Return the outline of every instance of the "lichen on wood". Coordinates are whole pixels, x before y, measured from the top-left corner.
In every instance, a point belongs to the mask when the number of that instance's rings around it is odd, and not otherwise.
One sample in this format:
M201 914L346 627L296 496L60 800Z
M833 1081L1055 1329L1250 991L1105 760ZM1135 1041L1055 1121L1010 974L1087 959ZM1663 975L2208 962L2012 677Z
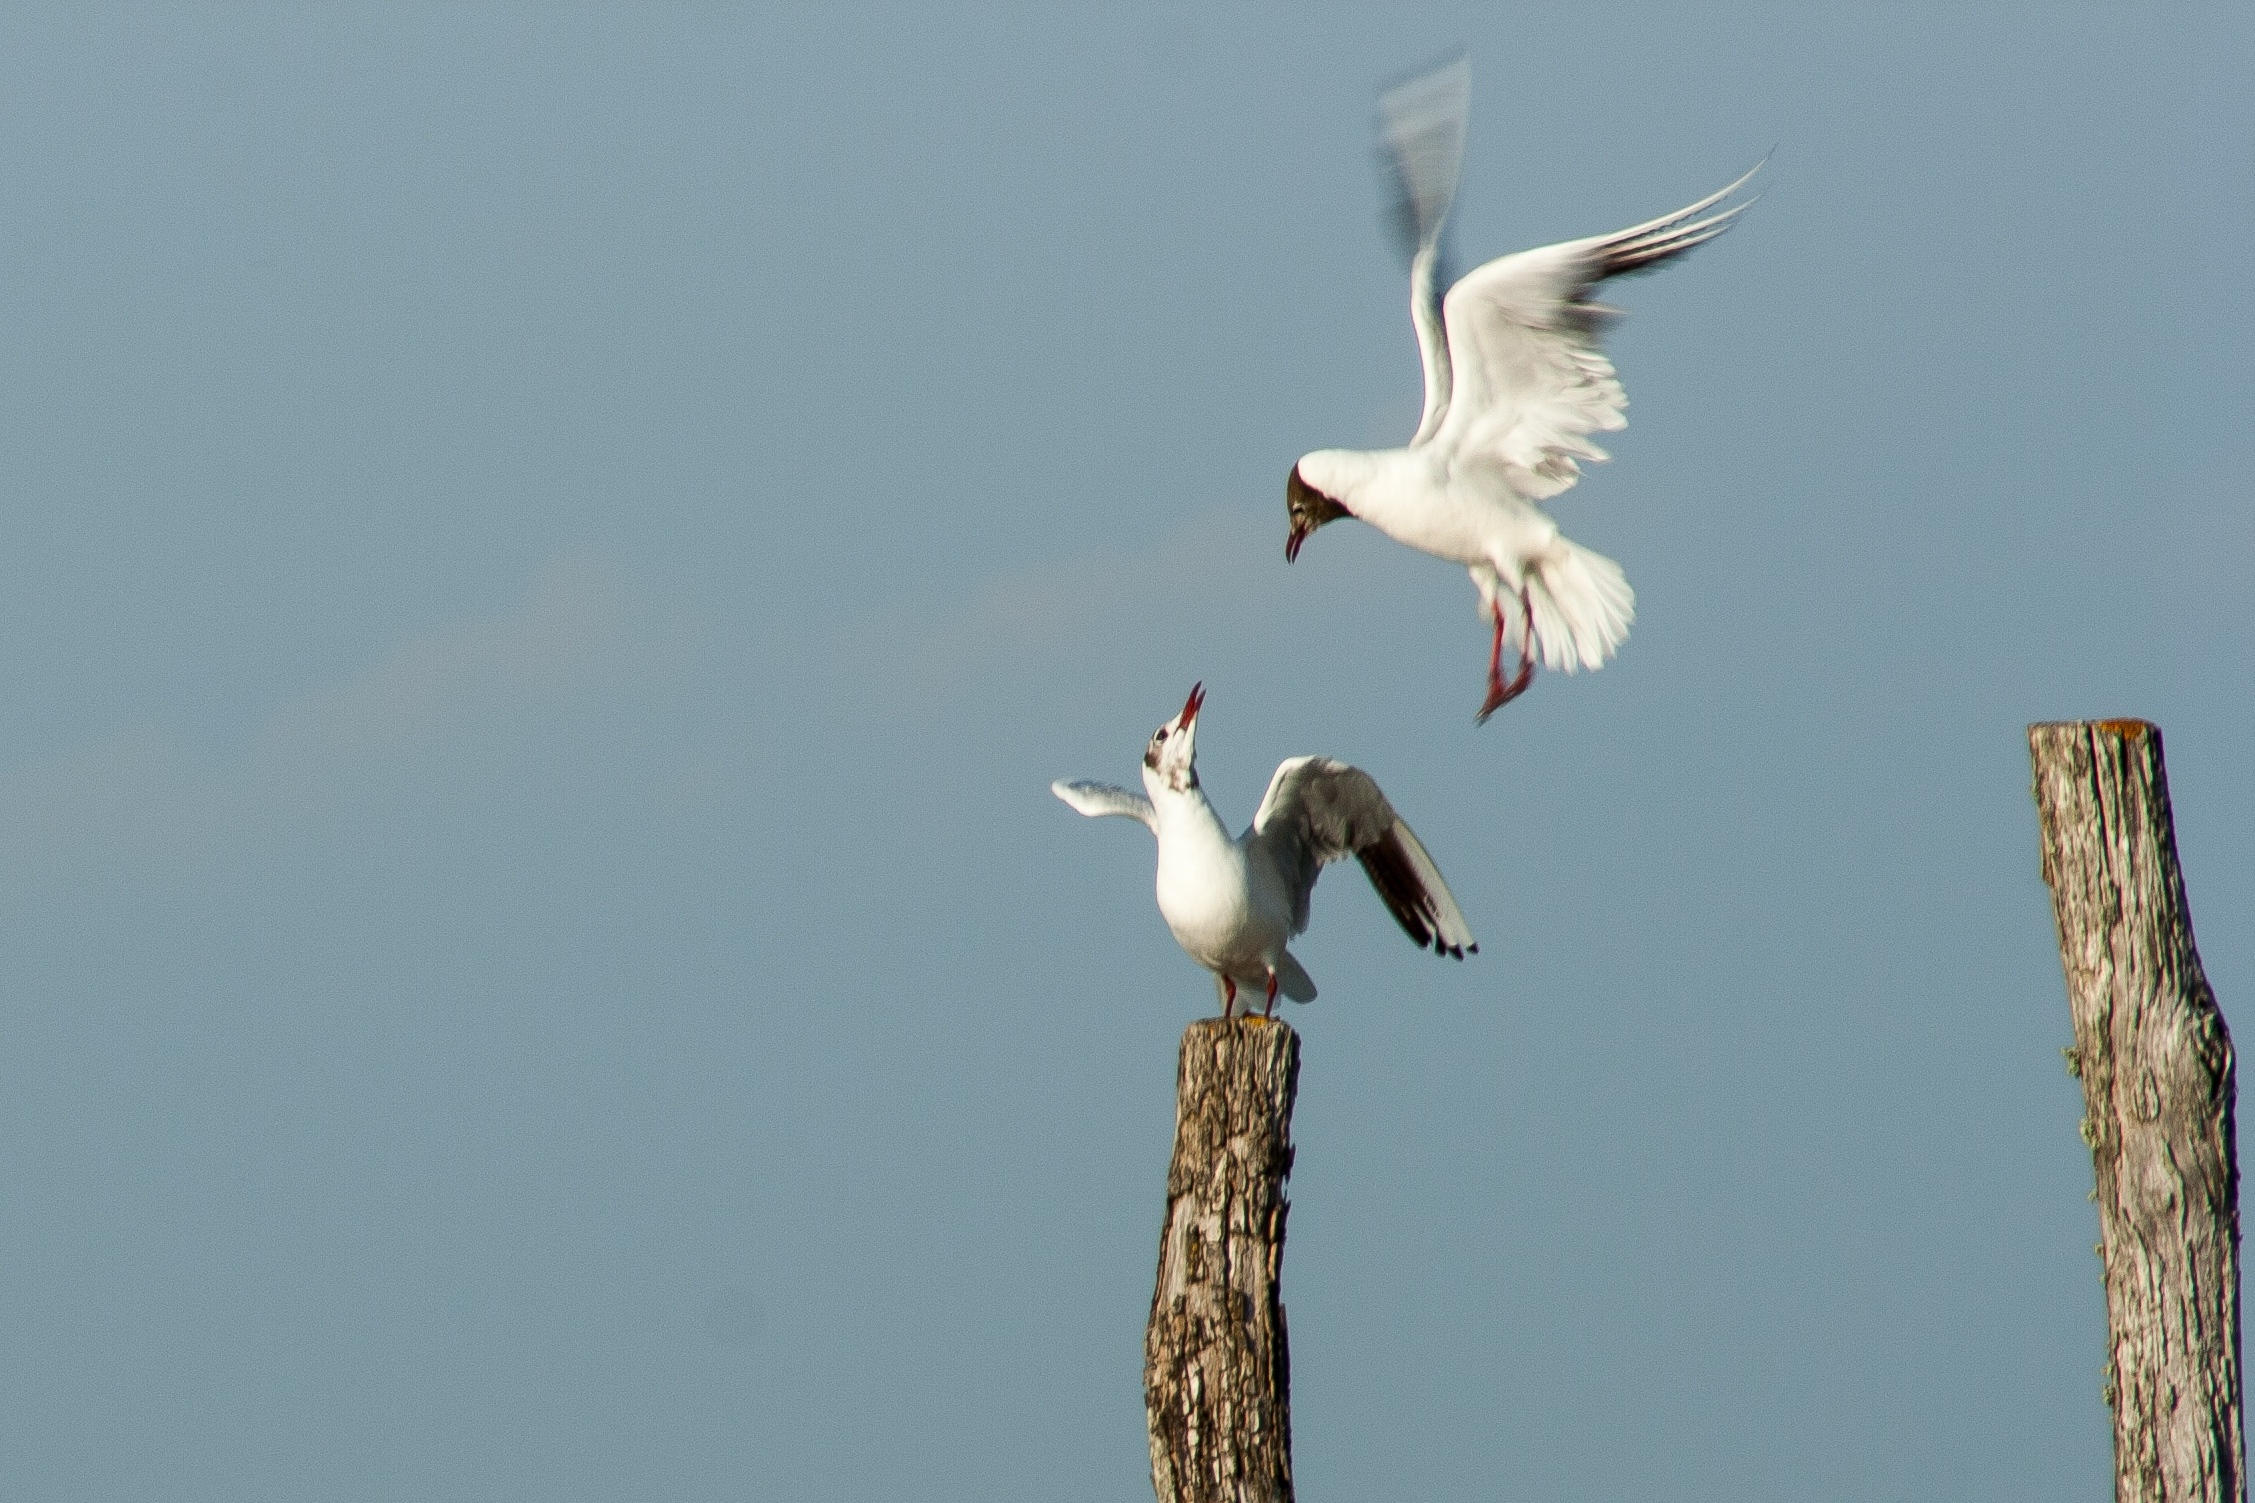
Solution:
M2075 1037L2068 1061L2086 1096L2080 1134L2092 1152L2102 1240L2098 1246L2109 1319L2109 1353L2102 1394L2113 1411L2117 1503L2244 1503L2234 1051L2195 949L2175 845L2160 731L2144 721L2032 725L2029 733L2045 880L2051 891Z
M1161 1503L1291 1503L1292 1497L1288 1341L1279 1285L1288 1207L1283 1188L1294 1158L1289 1134L1299 1060L1299 1036L1286 1024L1256 1017L1194 1022L1183 1035L1178 1071L1176 1127L1146 1350L1145 1384L1154 1487Z

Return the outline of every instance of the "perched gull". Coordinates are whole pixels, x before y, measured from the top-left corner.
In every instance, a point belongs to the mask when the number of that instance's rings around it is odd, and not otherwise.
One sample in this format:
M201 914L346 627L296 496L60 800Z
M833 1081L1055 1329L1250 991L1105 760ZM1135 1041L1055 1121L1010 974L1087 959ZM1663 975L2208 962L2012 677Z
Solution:
M1527 688L1538 660L1551 669L1600 668L1626 637L1633 615L1634 594L1616 562L1567 540L1539 504L1575 484L1581 461L1608 457L1586 435L1623 428L1626 397L1597 339L1616 311L1588 298L1608 278L1658 267L1722 233L1747 203L1707 215L1754 174L1673 214L1613 234L1562 243L1489 261L1436 296L1442 232L1456 189L1469 101L1469 63L1461 58L1381 96L1382 135L1391 155L1404 230L1412 239L1411 310L1424 370L1424 407L1416 432L1405 448L1380 451L1323 450L1301 457L1288 478L1289 561L1316 528L1342 517L1359 517L1401 543L1468 567L1494 634L1482 720ZM1520 663L1508 683L1501 674L1507 636L1516 641Z
M1215 975L1226 1018L1232 1014L1240 986L1262 989L1271 1016L1278 992L1300 1003L1315 999L1316 987L1286 944L1308 927L1311 895L1323 865L1354 855L1402 929L1419 945L1460 960L1478 947L1449 889L1423 846L1365 771L1325 757L1293 757L1278 766L1252 826L1233 841L1198 782L1195 765L1195 727L1204 696L1195 686L1179 715L1155 731L1144 755L1142 780L1149 796L1090 781L1055 781L1052 792L1087 817L1115 815L1139 819L1153 830L1158 844L1156 895L1162 915L1182 949Z

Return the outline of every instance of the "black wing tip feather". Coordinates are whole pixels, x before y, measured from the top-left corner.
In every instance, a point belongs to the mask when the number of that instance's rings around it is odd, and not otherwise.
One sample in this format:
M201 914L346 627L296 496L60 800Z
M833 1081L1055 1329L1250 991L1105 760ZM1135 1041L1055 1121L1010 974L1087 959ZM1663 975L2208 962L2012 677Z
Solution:
M1606 280L1655 270L1678 259L1723 234L1754 200L1750 200L1693 225L1640 237L1605 249L1599 261L1597 280Z
M1771 158L1766 154L1754 167L1720 191L1670 215L1624 232L1599 245L1593 282L1655 270L1724 233L1761 195L1757 194L1708 214L1752 179Z
M1395 828L1354 852L1380 897L1405 933L1421 949L1430 949L1436 956L1462 961L1466 955L1480 953L1477 941L1458 946L1442 939L1438 906L1424 885Z
M1355 854L1377 892L1401 928L1420 949L1431 948L1437 954L1451 954L1461 960L1463 948L1445 943L1440 936L1437 912L1397 835L1390 828L1387 833L1357 850Z

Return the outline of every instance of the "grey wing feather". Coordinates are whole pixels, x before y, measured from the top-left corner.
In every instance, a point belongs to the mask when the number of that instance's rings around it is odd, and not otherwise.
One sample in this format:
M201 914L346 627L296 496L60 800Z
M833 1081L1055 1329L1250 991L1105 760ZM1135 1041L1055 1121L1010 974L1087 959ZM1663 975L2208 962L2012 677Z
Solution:
M1133 818L1155 829L1155 814L1151 802L1145 795L1110 784L1084 780L1059 780L1052 783L1051 790L1057 797L1082 814L1091 817L1116 816Z
M1610 235L1565 242L1498 258L1475 269L1453 285L1442 302L1451 397L1439 423L1418 430L1452 465L1489 464L1498 467L1506 484L1525 501L1547 500L1576 483L1582 460L1602 461L1607 455L1589 436L1625 427L1626 395L1598 340L1604 326L1619 311L1589 300L1593 288L1608 279L1663 265L1725 232L1747 205L1717 209L1753 175L1749 174L1674 213Z
M1334 759L1302 756L1279 765L1247 838L1268 853L1291 895L1293 933L1306 929L1313 889L1324 864L1355 855L1390 912L1414 943L1460 959L1478 948L1468 924L1428 853L1367 772Z

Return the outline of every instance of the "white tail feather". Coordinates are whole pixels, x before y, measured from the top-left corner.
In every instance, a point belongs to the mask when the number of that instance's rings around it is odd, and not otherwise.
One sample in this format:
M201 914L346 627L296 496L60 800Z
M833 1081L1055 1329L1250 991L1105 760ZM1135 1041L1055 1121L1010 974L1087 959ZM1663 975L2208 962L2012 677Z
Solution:
M1634 593L1617 562L1559 536L1525 576L1541 663L1546 670L1572 673L1578 668L1597 669L1613 656L1626 637L1634 617ZM1509 636L1518 646L1522 623L1516 615L1509 617Z

